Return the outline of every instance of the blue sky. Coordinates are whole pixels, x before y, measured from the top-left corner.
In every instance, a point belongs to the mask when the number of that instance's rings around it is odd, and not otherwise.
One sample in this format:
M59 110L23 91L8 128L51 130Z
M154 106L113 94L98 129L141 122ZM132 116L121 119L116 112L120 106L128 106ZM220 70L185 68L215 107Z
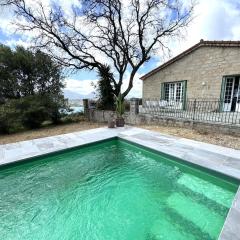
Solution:
M169 42L171 52L170 56L163 56L161 52L157 53L153 58L140 69L134 81L134 86L129 96L141 97L142 91L142 83L139 77L171 58L200 41L200 39L209 40L240 40L240 4L239 0L199 0L195 10L195 17L184 36L186 36L182 39ZM70 98L76 98L89 97L93 96L93 91L92 82L96 84L97 78L96 72L82 71L67 76L66 81L65 95ZM17 45L29 46L29 37L24 35L16 35L14 32L14 28L10 22L14 19L11 11L4 9L0 9L0 43L2 43L13 47ZM70 8L71 2L78 2L78 0L58 0L67 12ZM187 2L188 0L183 0Z

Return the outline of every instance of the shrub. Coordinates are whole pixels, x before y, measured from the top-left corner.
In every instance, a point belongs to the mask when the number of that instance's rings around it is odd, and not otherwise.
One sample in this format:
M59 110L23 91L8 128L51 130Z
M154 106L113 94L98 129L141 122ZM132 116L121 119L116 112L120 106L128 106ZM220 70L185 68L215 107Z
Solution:
M19 99L15 99L9 100L4 104L0 105L0 133L10 133L18 131L24 129L33 129L41 127L44 121L50 121L53 123L60 123L61 117L60 108L65 104L63 99L61 99L52 95L47 95L43 96L39 95L35 95L31 96L25 97Z
M67 115L61 118L61 122L65 124L66 123L75 123L85 120L85 117L83 113L72 113L74 114Z
M68 112L66 100L65 101L63 93L64 83L63 68L46 54L38 50L34 52L31 51L22 47L18 47L14 50L6 46L0 44L0 116L0 133L8 133L17 131L26 128L30 129L40 127L44 121L50 121L55 124L60 122L61 116L60 109L64 109Z
M30 96L26 97L13 101L12 102L12 108L16 109L18 113L17 118L22 124L23 127L29 129L39 128L41 126L42 122L48 119L48 112L45 106L44 105L43 99L41 96L35 95L37 96Z
M52 123L57 124L61 122L61 120L62 116L63 116L71 111L66 100L65 100L63 96L59 95L46 95L44 99L44 105L46 108L48 112L48 116ZM64 109L65 114L61 111L59 110Z
M22 126L21 121L18 117L20 113L19 111L14 108L15 103L15 99L14 101L8 101L7 103L0 105L0 133L8 134L16 131L22 129Z

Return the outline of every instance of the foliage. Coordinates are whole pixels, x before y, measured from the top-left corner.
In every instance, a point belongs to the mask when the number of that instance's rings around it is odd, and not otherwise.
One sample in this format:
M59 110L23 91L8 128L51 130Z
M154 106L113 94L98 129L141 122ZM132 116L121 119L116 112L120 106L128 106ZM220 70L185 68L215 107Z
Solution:
M0 105L0 133L5 133L3 134L10 133L11 133L16 131L22 129L22 124L20 118L17 116L21 113L18 110L13 107L13 105L14 105L12 101L16 101L14 100L10 101L7 102L7 103Z
M31 129L39 128L44 121L47 120L48 120L48 114L47 109L43 104L42 102L39 102L37 98L31 97L26 97L17 102L16 107L18 107L19 108L21 113L18 117L19 117L24 128Z
M76 1L70 12L64 10L61 6L60 1L51 1L49 7L41 1L34 2L23 0L0 0L5 5L9 5L13 7L17 17L23 18L27 21L15 21L18 30L35 33L35 44L45 50L63 65L75 70L84 69L101 71L105 63L111 64L113 71L112 80L116 96L120 93L121 87L124 79L128 76L127 86L126 90L121 94L124 99L132 88L134 78L137 72L143 64L150 60L155 53L160 54L164 53L164 50L169 50L168 45L169 41L183 35L183 31L188 25L191 19L194 6L193 0L188 1L180 0L133 0L129 1L123 0L88 0Z
M109 66L105 65L104 68L101 69L101 72L99 69L98 75L99 79L96 85L94 86L97 92L98 96L98 106L96 106L100 109L109 110L113 110L114 108L114 92L112 80L112 74Z
M45 104L45 105L48 110L48 114L49 118L52 122L52 123L57 124L61 122L62 111L69 112L70 112L70 108L66 99L65 100L63 95L48 94L44 96Z
M123 97L121 93L120 92L118 96L114 95L115 97L116 112L118 117L122 117L123 113L124 115L125 110L125 106Z
M0 77L1 81L0 88L0 97L1 103L9 99L16 99L27 96L37 94L42 95L47 94L62 95L62 88L64 87L63 80L62 72L62 68L57 64L47 55L39 50L38 49L35 53L21 47L17 47L15 51L11 50L8 46L0 45Z
M11 133L26 128L31 129L41 127L44 121L50 121L53 123L59 123L61 119L61 110L69 111L68 105L63 95L62 89L64 86L62 72L62 68L57 64L47 55L38 50L35 53L21 47L17 47L15 51L4 45L0 45L0 77L1 81L0 88L0 133Z
M79 113L73 113L65 116L61 118L61 123L65 124L66 123L75 123L86 120L86 119L83 113L81 112Z
M32 129L39 128L46 121L56 122L60 122L61 116L58 110L59 108L59 101L54 102L53 97L49 95L45 95L43 98L41 95L32 95L34 96L29 96L18 99L13 99L9 100L5 103L0 105L0 133L10 133L18 131L24 129Z

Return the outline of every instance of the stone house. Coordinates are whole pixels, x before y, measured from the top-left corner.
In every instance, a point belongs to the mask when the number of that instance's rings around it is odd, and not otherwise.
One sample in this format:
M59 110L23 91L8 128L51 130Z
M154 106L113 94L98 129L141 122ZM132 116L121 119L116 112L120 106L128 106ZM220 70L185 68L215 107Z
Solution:
M183 52L177 56L141 77L143 81L143 100L152 99L158 99L162 101L179 103L179 108L184 108L187 99L220 100L221 104L219 108L220 111L236 111L240 112L240 41L207 41L201 40L200 42Z

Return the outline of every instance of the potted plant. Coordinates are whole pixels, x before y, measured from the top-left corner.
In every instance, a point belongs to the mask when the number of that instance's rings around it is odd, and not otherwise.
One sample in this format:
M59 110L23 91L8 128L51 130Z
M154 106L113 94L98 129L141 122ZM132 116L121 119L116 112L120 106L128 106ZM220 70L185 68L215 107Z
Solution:
M125 110L124 101L123 97L122 96L120 92L118 96L114 95L115 97L116 112L117 116L116 121L116 126L119 127L124 127L125 122L123 116Z

